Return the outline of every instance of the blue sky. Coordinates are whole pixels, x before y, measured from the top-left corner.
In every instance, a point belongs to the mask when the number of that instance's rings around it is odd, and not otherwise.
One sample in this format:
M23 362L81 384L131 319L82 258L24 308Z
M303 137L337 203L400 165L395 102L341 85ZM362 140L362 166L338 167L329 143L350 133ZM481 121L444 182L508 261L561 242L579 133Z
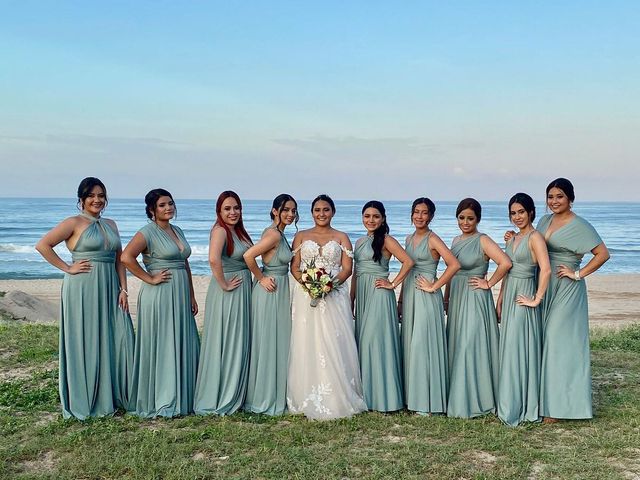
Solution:
M157 186L165 186L177 196L209 198L230 187L246 198L270 198L283 190L305 199L325 190L338 198L410 199L422 195L453 200L469 195L488 200L506 199L518 189L540 197L549 180L562 175L574 180L579 198L590 200L640 200L636 184L640 178L640 1L501 2L497 1L422 2L286 2L273 0L261 2L119 2L19 1L3 2L0 20L0 153L0 196L71 196L82 176L101 176L115 197L137 197Z

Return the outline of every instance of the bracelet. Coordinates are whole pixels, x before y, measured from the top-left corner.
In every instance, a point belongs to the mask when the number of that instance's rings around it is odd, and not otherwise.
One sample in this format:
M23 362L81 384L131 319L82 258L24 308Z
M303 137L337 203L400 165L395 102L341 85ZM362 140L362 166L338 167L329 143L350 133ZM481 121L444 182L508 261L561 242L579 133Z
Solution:
M396 287L395 282L391 282L391 285L394 290Z
M581 279L580 275L580 271L578 270L577 269L574 273L574 277L575 281L580 281Z
M128 296L128 292L125 288L121 287L119 287L119 290L124 293L125 293L126 296Z

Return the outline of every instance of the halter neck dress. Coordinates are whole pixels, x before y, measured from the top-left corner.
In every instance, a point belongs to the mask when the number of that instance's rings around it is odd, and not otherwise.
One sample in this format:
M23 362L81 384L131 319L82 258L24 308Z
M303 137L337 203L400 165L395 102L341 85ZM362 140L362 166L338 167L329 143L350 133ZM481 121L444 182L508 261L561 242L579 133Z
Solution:
M247 391L250 339L251 289L251 274L242 256L248 250L248 245L232 233L234 249L230 257L226 252L226 241L222 251L222 265L226 281L237 275L243 282L231 292L223 291L216 279L213 275L208 290L206 300L202 355L200 359L196 389L195 412L202 415L210 414L229 415L235 412L243 405Z
M276 292L267 292L258 282L254 282L251 299L251 342L249 372L247 392L243 410L271 415L282 415L286 410L286 396L289 348L291 333L291 306L289 280L289 265L292 255L291 249L283 233L275 227L270 227L263 232L263 236L270 229L276 229L281 237L275 252L268 262L264 262L262 270L265 275L275 278Z
M450 379L447 414L452 417L470 418L495 412L497 399L499 356L499 333L496 313L491 290L474 289L467 284L471 277L485 278L488 268L481 243L481 233L475 235L455 241L452 246L451 250L461 264L461 268L451 280L450 289L447 331Z
M368 236L358 239L354 254L356 278L355 330L362 380L364 399L369 410L387 412L400 410L404 407L402 376L402 360L396 299L394 291L375 287L376 279L383 278L387 279L389 275L389 259L383 255L379 262L373 260L372 238Z
M406 251L415 263L411 271L404 281L402 309L403 313L402 334L404 357L404 372L406 403L409 410L421 413L445 413L447 407L448 363L443 299L441 290L432 293L425 292L416 288L416 278L421 275L430 282L435 282L439 260L434 259L429 247L430 232L422 239L414 245L414 234L409 235L406 245Z
M92 271L73 275L65 274L62 287L59 353L59 389L64 418L74 417L81 420L94 416L112 415L116 408L130 409L134 335L130 316L119 307L118 300L120 283L115 267L117 252L122 248L118 234L107 221L81 212L81 215L91 222L80 236L71 253L73 261L90 260Z
M542 353L542 331L540 306L533 308L516 304L516 299L520 294L532 299L536 294L538 265L533 259L528 243L532 231L521 238L516 246L513 240L507 243L505 251L512 261L512 267L502 282L505 282L502 305L500 340L500 363L497 412L500 420L509 425L515 426L523 422L534 422L540 419L539 409L540 369Z

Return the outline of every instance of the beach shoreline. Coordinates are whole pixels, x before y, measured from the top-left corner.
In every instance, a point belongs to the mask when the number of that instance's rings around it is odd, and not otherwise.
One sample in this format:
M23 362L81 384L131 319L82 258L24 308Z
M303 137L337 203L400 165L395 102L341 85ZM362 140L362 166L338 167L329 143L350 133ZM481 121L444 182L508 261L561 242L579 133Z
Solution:
M617 329L640 322L640 274L593 274L586 279L589 297L589 315L590 327L597 328ZM13 280L0 280L0 292L22 291L39 299L51 302L58 307L60 300L60 294L62 279L17 279ZM211 276L193 275L194 288L199 309L196 319L199 330L203 327L206 294ZM137 298L141 282L137 278L129 276L128 281L130 306L134 320L137 304ZM493 288L494 296L499 292L499 285ZM399 287L395 293L399 294Z

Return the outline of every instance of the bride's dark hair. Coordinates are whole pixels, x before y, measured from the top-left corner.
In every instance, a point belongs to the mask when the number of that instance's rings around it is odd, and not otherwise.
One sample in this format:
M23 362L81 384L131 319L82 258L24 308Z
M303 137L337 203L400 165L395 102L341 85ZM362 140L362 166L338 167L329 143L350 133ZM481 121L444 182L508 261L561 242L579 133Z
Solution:
M311 206L311 212L313 212L313 209L315 205L318 201L323 201L327 202L330 206L332 210L332 211L335 215L336 209L334 201L327 195L325 194L320 194L312 201Z
M382 257L382 250L384 245L385 237L389 232L390 230L386 220L386 211L384 205L379 201L372 200L368 202L363 206L362 211L363 216L366 209L371 208L378 210L382 217L382 223L373 233L372 250L373 248L373 260L379 263Z

